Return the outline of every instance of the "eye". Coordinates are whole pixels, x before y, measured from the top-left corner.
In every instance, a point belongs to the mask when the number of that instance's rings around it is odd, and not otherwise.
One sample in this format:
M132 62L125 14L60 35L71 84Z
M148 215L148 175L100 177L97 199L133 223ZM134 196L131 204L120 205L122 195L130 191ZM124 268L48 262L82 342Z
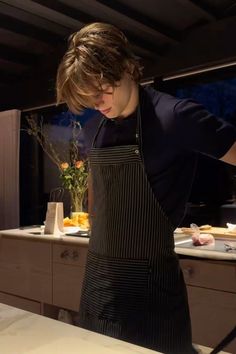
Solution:
M103 93L99 92L93 95L94 100L95 99L99 99L102 95L102 94Z
M113 87L109 84L106 84L102 85L101 89L102 87L102 90L103 94L112 95L113 93Z
M109 90L107 91L103 91L103 94L112 95L113 93L114 92Z

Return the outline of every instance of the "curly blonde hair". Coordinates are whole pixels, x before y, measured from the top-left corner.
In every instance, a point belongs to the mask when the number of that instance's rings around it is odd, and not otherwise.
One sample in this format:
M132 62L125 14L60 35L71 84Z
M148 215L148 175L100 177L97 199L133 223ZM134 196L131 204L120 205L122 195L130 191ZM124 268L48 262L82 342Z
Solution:
M86 107L94 107L94 96L102 91L102 86L107 85L115 87L122 78L125 72L128 73L135 82L139 82L142 73L142 69L137 59L131 50L128 40L125 36L119 29L112 25L103 23L93 23L84 27L79 31L70 36L68 48L58 68L56 88L57 92L57 103L65 102L72 112L79 113Z

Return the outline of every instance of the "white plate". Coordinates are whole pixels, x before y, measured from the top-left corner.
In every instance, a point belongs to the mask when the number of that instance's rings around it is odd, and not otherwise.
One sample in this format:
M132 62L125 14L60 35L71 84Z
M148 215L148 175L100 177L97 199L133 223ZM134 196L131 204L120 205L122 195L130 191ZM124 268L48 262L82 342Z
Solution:
M68 227L64 227L64 233L75 233L79 231L79 230L83 230L79 227L75 226L66 226Z

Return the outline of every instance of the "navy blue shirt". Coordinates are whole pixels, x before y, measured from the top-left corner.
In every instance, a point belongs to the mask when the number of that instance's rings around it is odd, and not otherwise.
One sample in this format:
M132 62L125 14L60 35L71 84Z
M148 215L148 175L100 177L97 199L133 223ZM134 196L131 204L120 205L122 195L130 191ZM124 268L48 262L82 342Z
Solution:
M178 226L184 215L185 207L189 197L193 181L198 152L219 159L226 153L236 140L236 129L225 121L212 115L201 105L190 99L179 99L158 91L149 86L140 89L140 105L142 128L142 148L145 170L153 192L160 204L175 228ZM135 132L136 133L137 116L136 112L125 119L106 119L97 137L95 147L105 147L132 144L136 144ZM99 113L84 126L83 144L87 155L91 147L94 135L97 130L99 123L103 117Z

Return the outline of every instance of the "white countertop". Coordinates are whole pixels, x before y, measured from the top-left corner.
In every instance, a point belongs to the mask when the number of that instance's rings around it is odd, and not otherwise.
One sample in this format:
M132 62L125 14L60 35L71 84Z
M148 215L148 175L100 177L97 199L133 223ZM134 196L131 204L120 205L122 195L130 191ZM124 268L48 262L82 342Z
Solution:
M180 255L190 256L200 258L220 260L235 261L236 259L236 252L234 251L230 252L226 252L224 248L224 243L231 243L235 244L235 240L224 238L226 239L220 238L215 237L215 244L213 245L193 246L191 236L187 234L174 234L175 242L175 252Z
M3 236L28 239L35 240L60 242L65 243L76 243L81 245L85 245L87 246L89 242L89 238L85 237L72 236L68 236L63 233L55 235L49 234L44 234L43 230L38 227L27 228L29 227L25 228L15 229L4 230L0 230L0 237Z
M0 230L0 237L4 236L16 238L29 239L37 241L51 241L59 243L76 244L83 246L88 246L89 238L86 237L70 236L63 234L56 235L44 234L40 227L36 227L34 228L28 228L5 230ZM200 258L212 259L221 260L227 260L236 261L236 252L218 252L217 247L207 246L200 246L196 247L191 245L188 247L184 247L184 243L181 243L184 237L190 239L190 235L180 234L174 234L175 242L181 242L175 245L175 252L181 255L190 256ZM233 240L229 240L230 243Z
M194 257L207 259L224 260L236 261L236 253L227 253L223 254L216 251L210 251L202 249L199 249L199 247L196 249L190 249L178 247L175 247L175 252L180 255L189 256Z
M153 354L158 352L154 351L102 335L74 326L25 311L6 305L0 303L0 350L2 354L122 354ZM198 346L202 350L202 354L206 354L210 353L210 348Z
M99 334L71 325L28 312L12 307L6 305L0 304L0 350L2 354L91 354L116 354L120 353L127 354L149 354L156 352L143 348Z

